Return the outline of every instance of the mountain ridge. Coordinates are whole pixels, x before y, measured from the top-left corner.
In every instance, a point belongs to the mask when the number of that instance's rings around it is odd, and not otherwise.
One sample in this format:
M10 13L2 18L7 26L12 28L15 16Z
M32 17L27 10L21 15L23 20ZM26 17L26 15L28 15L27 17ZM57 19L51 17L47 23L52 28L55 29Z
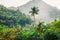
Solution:
M29 12L31 10L31 7L36 6L36 7L39 7L39 9L40 10L38 15L36 15L36 21L40 21L41 20L45 22L50 22L52 20L56 19L56 17L58 16L58 13L60 17L60 12L58 11L59 9L56 8L52 6L51 6L43 1L42 0L33 0L22 6L20 6L17 8L24 13L29 15ZM56 11L56 13L52 11ZM51 14L53 14L51 17ZM54 14L55 16L53 17ZM55 15L57 13L57 15ZM59 13L58 12L59 12ZM30 15L31 16L31 15ZM56 16L56 17L55 16ZM54 17L55 17L55 18Z

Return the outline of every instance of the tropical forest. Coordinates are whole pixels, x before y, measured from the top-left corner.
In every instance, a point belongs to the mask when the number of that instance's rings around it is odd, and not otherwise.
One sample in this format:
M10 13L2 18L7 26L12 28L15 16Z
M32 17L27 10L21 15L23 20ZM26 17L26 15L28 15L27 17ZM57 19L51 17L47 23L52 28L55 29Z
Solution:
M27 15L19 10L20 9L15 9L17 10L9 8L2 5L0 5L0 40L60 40L60 16L57 18L48 23L44 23L46 22L40 20L39 22L36 22L35 16L40 14L39 13L40 10L38 6L36 7L34 6L30 8L29 14L31 14L31 16ZM34 19L31 18L32 16L33 18Z

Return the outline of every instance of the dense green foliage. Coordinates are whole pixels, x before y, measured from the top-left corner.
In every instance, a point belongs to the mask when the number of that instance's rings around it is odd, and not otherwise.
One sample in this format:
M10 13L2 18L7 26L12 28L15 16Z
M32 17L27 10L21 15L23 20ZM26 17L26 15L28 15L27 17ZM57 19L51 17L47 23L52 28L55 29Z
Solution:
M20 26L24 26L26 24L31 24L32 21L30 17L29 16L24 14L18 10L13 10L9 8L3 7L5 6L0 5L0 24L3 24L8 26L12 26L16 24L16 23L22 25Z
M47 28L45 32L45 36L46 40L60 40L60 20L54 20L54 21L47 25Z
M0 25L0 39L3 40L60 40L60 20L55 20L57 21L54 21L48 24L44 24L43 22L39 22L38 26L37 27L29 26L28 25L29 29L28 27L29 30L24 29L24 26L22 29L21 26L17 25L13 26L15 27L10 28L4 25Z

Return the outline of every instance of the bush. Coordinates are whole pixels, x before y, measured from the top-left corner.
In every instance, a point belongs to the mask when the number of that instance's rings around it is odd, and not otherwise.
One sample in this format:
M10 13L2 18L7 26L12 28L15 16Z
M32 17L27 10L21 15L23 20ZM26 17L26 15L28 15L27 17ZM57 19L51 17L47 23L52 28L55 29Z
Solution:
M21 30L19 34L16 36L15 40L41 40L40 36L36 30L24 31L26 30Z
M0 40L12 40L13 39L14 40L17 34L18 33L20 32L17 32L17 28L13 27L14 28L8 28L8 27L4 25L0 25Z
M58 40L58 38L56 34L49 32L48 31L45 35L45 40Z

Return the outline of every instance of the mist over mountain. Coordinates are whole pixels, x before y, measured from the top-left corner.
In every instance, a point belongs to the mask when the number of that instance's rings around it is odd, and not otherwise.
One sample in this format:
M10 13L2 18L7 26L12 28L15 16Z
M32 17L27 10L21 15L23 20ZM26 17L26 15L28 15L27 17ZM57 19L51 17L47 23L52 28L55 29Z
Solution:
M57 16L60 16L60 11L59 13L60 10L59 9L48 4L41 0L33 0L24 5L18 7L18 9L24 13L29 15L29 11L32 9L30 8L34 6L39 7L39 11L40 10L38 15L36 15L36 20L39 21L41 20L45 22L50 22L52 20L57 18Z

